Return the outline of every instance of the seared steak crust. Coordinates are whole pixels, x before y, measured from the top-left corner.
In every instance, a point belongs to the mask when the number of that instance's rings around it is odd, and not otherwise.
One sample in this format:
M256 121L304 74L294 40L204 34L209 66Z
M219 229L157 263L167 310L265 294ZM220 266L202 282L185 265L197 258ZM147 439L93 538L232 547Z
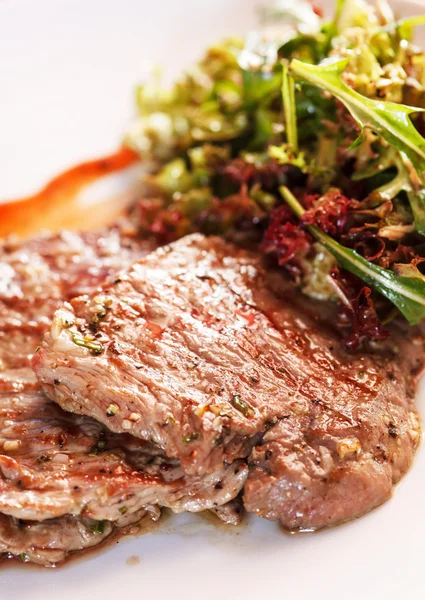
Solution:
M209 473L240 458L248 458L251 468L244 495L246 509L268 518L278 519L288 528L319 528L363 514L389 497L394 482L409 468L419 437L419 427L412 399L415 379L423 366L423 340L418 336L416 345L396 333L390 345L382 343L359 354L349 354L342 347L329 315L320 316L328 308L301 301L279 275L264 269L259 257L215 239L194 235L147 256L96 295L79 297L56 313L53 326L32 363L46 393L69 411L91 415L115 432L128 432L163 448L167 456L178 459L187 474Z

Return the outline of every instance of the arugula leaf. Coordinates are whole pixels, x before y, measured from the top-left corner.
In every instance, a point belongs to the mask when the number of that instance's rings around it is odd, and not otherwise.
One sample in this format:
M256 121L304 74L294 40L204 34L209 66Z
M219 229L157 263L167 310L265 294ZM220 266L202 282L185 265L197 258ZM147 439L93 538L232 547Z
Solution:
M370 195L373 197L378 197L384 200L392 200L402 191L411 191L412 187L407 171L403 167L402 165L399 165L399 161L396 160L394 165L398 168L397 173L389 182L373 190Z
M362 129L367 128L372 130L400 152L405 154L412 163L422 181L425 168L425 140L418 132L409 118L410 113L425 112L425 109L408 106L401 104L370 99L360 94L351 88L342 81L341 75L348 63L348 59L325 61L319 65L312 65L293 59L289 66L289 72L330 93L343 103Z
M337 260L341 266L366 282L369 286L392 302L412 325L418 323L425 318L425 278L397 275L391 271L382 268L368 261L355 251L341 245L316 226L308 226L308 230ZM284 199L298 217L303 215L304 209L287 187L281 186L280 191Z
M396 153L380 146L377 157L371 160L367 161L366 165L357 169L351 176L352 181L359 181L370 178L385 171L390 168L395 166L395 159ZM359 150L359 154L370 152L368 147L363 148L360 137L356 139L359 140L358 146Z

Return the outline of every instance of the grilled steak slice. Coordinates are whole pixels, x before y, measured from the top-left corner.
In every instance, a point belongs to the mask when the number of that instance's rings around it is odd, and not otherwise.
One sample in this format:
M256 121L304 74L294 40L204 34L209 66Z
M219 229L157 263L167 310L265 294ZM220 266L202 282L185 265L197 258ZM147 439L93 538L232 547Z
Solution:
M214 509L240 492L247 475L247 465L234 465L222 468L204 478L185 476L176 460L169 460L153 445L126 435L114 435L92 419L66 413L43 395L32 371L27 367L28 357L39 342L39 336L49 325L55 309L64 297L94 289L105 277L112 276L120 266L145 254L150 248L149 242L139 242L131 237L131 231L116 228L99 234L41 236L23 244L4 243L0 251L0 270L4 277L0 281L0 514L0 554L25 554L29 560L46 564L64 560L69 553L96 545L117 528L139 519L145 514L155 519L159 517L158 503L176 511ZM233 523L229 509L218 516Z
M346 406L338 403L331 407L328 403L306 404L307 415L292 415L280 421L264 436L261 446L255 448L250 458L251 471L244 493L244 504L247 511L272 520L280 520L287 530L312 530L337 524L366 513L386 501L391 495L393 486L410 467L420 436L420 427L418 418L412 407L400 405L395 391L384 384L377 397L359 397ZM405 390L400 385L400 394L405 394Z
M134 265L127 274L120 274L117 284L105 288L102 294L79 297L57 312L51 329L33 360L33 366L45 392L67 410L91 415L115 432L127 432L160 445L168 456L180 459L186 473L211 472L238 457L248 455L256 434L263 432L268 413L274 414L272 407L267 406L276 388L274 373L267 368L259 381L258 345L263 346L260 331L268 320L249 304L252 295L248 286L257 279L256 258L225 244L220 240L194 235L167 248L160 249Z
M0 242L0 353L1 359L0 368L17 367L27 364L43 333L49 326L54 312L63 300L93 290L109 276L133 262L153 249L152 242L138 240L130 224L123 223L109 230L80 234L65 232L55 235L44 234L27 241L21 242L11 239Z
M7 558L19 557L23 562L30 562L49 567L53 567L65 561L70 555L99 545L113 534L120 534L125 535L127 529L133 520L139 528L143 528L145 520L159 520L160 510L156 507L149 507L131 515L131 521L125 517L114 523L106 522L98 522L87 518L75 517L70 515L40 522L25 521L0 514L0 557Z
M0 396L0 444L3 448L0 458L0 512L22 519L45 520L68 514L85 516L98 520L116 521L122 514L131 514L146 506L158 504L172 508L176 512L187 510L195 512L220 505L234 498L242 488L247 475L247 465L236 463L226 466L207 476L185 477L177 461L166 458L156 447L127 435L112 434L95 420L66 413L40 393L27 371L20 373L20 378L15 374L11 387L21 386L22 392L7 391L7 379L0 374L0 380L3 384L3 392Z
M356 354L347 353L341 346L337 333L333 331L324 305L302 302L278 274L263 269L260 258L215 239L194 235L139 260L115 285L106 286L100 295L77 298L56 314L53 326L32 363L46 393L68 410L91 414L113 431L126 431L161 446L168 456L180 459L186 473L210 472L241 457L249 457L252 470L245 488L245 506L254 513L280 521L289 528L316 528L356 517L384 501L391 493L392 485L409 467L419 438L418 423L412 400L415 379L423 366L423 341L418 337L416 345L397 333L391 344L382 343L375 349Z

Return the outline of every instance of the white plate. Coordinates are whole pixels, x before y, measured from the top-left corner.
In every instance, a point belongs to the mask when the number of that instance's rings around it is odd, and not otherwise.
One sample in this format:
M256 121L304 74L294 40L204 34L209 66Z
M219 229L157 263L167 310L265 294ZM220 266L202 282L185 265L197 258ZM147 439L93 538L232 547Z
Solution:
M205 45L226 34L243 31L254 24L256 0L164 0L155 2L139 0L0 0L0 197L14 197L31 192L60 170L74 163L115 149L131 111L132 87L143 75L150 60L162 62L173 72L199 55ZM384 506L358 521L322 533L285 536L275 524L255 519L236 533L213 526L199 516L183 515L169 520L156 531L131 541L125 541L104 552L59 570L3 567L0 571L0 600L66 600L158 598L219 600L233 598L344 600L399 600L406 597L424 598L425 522L423 511L425 496L425 447L421 448L414 466L395 491L394 498ZM403 2L403 12L417 11L410 2ZM127 558L137 555L139 563L129 567Z

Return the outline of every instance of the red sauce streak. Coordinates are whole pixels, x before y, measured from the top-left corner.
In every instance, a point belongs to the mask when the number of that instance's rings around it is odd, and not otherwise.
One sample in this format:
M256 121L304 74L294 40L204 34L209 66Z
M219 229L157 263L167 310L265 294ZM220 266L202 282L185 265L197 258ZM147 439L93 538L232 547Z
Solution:
M109 198L92 206L78 202L78 195L86 187L102 177L121 171L135 163L139 157L130 149L123 147L111 155L79 164L63 172L53 179L40 191L33 196L0 204L0 237L13 233L25 237L37 232L44 227L53 231L63 228L89 229L107 224L122 213L128 202L128 198Z

